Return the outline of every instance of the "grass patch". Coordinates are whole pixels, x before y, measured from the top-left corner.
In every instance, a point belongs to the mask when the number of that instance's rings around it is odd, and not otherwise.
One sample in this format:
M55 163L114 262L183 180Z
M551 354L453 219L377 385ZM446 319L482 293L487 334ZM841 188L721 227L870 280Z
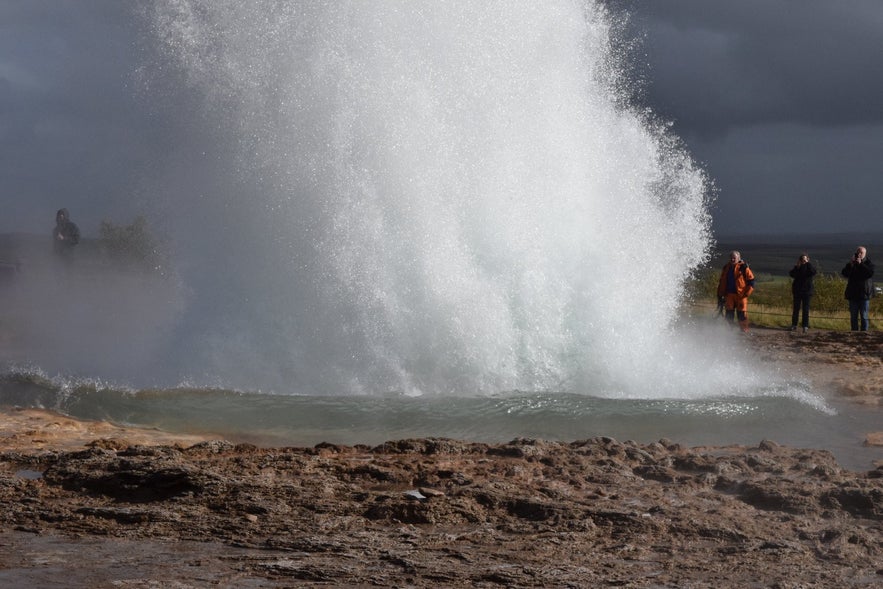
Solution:
M749 299L748 316L751 323L758 326L777 328L786 328L791 326L793 300L790 277L755 273L755 292ZM810 327L818 329L850 330L848 303L844 297L846 280L838 275L817 275L814 280L815 292L810 303ZM709 269L697 275L688 286L689 297L693 302L691 314L699 316L714 314L717 298L717 287L720 270ZM878 296L871 299L869 317L871 330L883 327L883 297Z

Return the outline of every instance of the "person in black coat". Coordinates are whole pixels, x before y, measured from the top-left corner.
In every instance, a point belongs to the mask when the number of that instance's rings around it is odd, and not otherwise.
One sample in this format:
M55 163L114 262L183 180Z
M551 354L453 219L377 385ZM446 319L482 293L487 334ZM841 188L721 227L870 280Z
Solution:
M859 316L861 319L861 331L869 331L869 321L868 316L870 299L873 295L874 287L871 279L874 273L874 265L867 256L867 249L863 246L859 246L856 250L853 257L846 265L840 273L848 279L845 291L845 297L849 302L851 330L855 331L859 330Z
M53 230L53 235L54 251L63 256L68 255L79 242L80 236L79 228L70 218L70 214L66 208L62 208L57 211L56 218L56 224Z
M793 306L791 331L797 330L799 314L802 308L802 328L804 333L808 332L809 324L809 314L810 300L813 294L814 290L813 278L817 272L815 268L811 263L808 255L804 252L798 260L797 264L789 271L789 275L793 278L792 284Z

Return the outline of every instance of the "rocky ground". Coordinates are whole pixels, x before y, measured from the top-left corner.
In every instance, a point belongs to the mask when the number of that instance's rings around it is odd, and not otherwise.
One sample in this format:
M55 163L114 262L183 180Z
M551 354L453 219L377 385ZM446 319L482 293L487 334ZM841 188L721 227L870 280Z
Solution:
M883 331L859 332L820 330L810 330L807 334L774 329L753 329L744 343L759 353L763 360L798 367L800 372L811 377L820 388L857 403L873 406L883 405Z
M883 461L860 473L843 470L828 452L781 447L770 440L753 447L687 448L666 440L647 445L604 438L564 443L524 440L496 445L437 439L397 441L374 447L261 448L71 420L44 412L9 410L0 415L0 522L0 587L148 587L433 586L456 587L883 587ZM883 389L883 334L811 333L807 335L757 329L743 341L768 361L802 363L812 377L877 412Z

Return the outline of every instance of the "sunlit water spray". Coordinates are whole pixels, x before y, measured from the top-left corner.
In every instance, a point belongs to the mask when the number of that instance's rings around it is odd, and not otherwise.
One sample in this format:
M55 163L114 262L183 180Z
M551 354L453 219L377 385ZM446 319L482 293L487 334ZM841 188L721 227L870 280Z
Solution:
M592 2L258 2L159 0L141 7L145 61L134 80L170 147L166 160L150 162L143 185L132 192L168 242L173 268L164 278L122 275L107 267L56 287L58 276L28 277L10 300L20 306L25 346L0 349L17 363L0 376L0 404L47 406L72 415L270 443L374 443L402 437L435 436L501 441L521 436L571 440L601 435L650 441L666 436L687 444L779 442L830 448L857 465L867 462L855 433L870 431L875 414L834 405L784 369L753 362L740 336L719 323L677 321L687 278L708 258L710 182L669 134L646 115L630 108L608 14Z
M706 258L709 246L708 181L676 143L643 115L627 107L618 62L611 49L611 24L604 10L590 2L249 3L170 0L153 4L147 17L163 52L146 73L154 85L173 74L200 97L199 120L233 147L225 164L236 188L173 194L173 210L199 212L201 229L194 231L190 215L178 214L180 253L214 251L217 259L199 279L196 315L208 315L187 338L188 358L228 383L307 392L495 393L505 391L567 391L616 396L680 396L733 391L732 377L711 373L699 347L675 343L682 336L672 329L687 277Z

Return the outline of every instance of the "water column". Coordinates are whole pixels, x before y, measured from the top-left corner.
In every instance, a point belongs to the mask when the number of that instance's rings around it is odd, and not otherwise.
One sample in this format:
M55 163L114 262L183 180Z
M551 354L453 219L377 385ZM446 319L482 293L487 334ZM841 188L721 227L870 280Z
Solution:
M144 10L155 52L146 70L155 88L188 94L188 133L173 155L181 169L155 188L177 237L179 263L188 270L195 298L181 329L178 357L184 373L210 375L227 385L300 393L492 394L508 391L564 391L611 395L657 395L695 386L697 372L683 373L696 360L673 344L672 323L690 272L706 259L709 243L706 178L673 139L643 113L628 107L620 66L611 49L611 24L603 7L593 2L263 2L160 0Z

